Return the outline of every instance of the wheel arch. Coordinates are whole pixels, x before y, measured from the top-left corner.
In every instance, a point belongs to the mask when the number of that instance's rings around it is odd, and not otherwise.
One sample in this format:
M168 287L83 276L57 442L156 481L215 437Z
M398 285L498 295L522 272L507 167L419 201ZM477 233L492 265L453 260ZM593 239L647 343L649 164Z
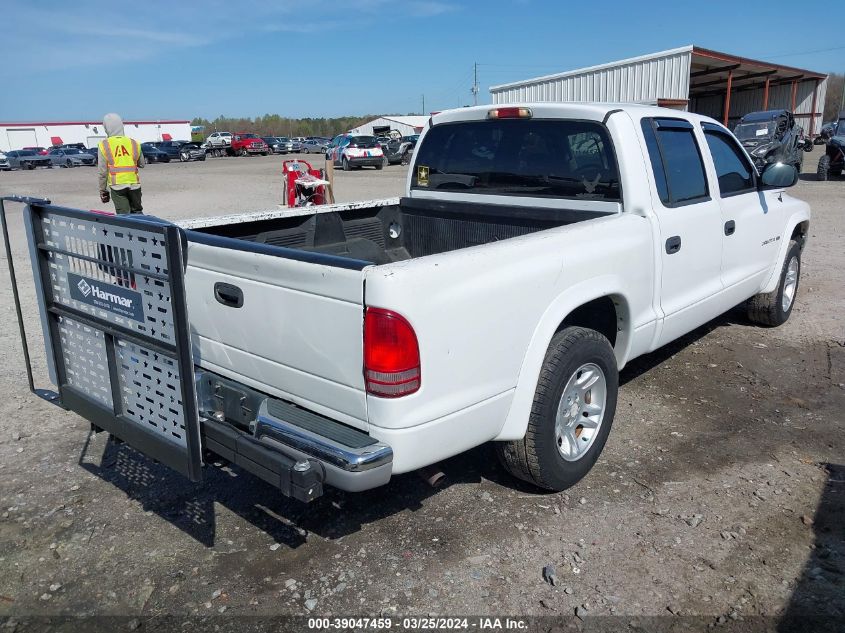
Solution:
M790 241L794 239L798 240L803 252L809 237L810 213L809 206L805 203L801 202L787 218L777 257L771 270L770 275L760 292L765 293L772 292L777 286Z
M545 356L554 335L565 327L578 326L596 330L605 335L611 343L619 368L624 365L630 351L632 330L630 304L619 280L607 278L585 282L561 294L549 307L540 319L524 357L507 417L495 440L512 440L524 437L537 383Z

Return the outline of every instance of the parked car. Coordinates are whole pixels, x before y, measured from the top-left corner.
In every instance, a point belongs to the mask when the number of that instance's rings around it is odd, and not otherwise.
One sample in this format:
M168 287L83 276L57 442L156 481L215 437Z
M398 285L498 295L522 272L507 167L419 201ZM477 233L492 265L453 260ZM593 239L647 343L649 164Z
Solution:
M185 142L180 145L178 156L181 162L200 161L206 161L206 150L200 143L192 142Z
M49 152L48 155L53 165L63 167L92 166L96 164L96 160L94 156L75 147L63 149L54 149Z
M83 143L66 143L64 144L55 145L50 148L51 150L60 149L78 149L84 152L88 151Z
M11 170L8 158L4 152L0 151L0 170L7 171Z
M819 160L817 168L817 174L818 180L828 180L831 175L836 176L841 176L845 167L845 109L840 114L839 120L832 125L824 134L826 146L825 153Z
M232 136L231 149L234 153L243 156L259 154L266 156L270 150L266 143L257 135L253 133L245 133L237 133Z
M283 137L269 136L265 136L261 139L267 144L269 153L274 154L283 154L288 153L286 139L283 140Z
M165 163L169 163L171 159L168 154L157 147L151 142L146 142L141 144L141 150L146 162L153 163L157 163L161 162Z
M34 169L37 167L45 167L52 168L52 162L49 156L40 154L33 150L25 149L7 152L6 155L10 169Z
M309 154L314 153L321 154L325 154L330 141L330 139L319 137L309 137L302 144L302 152Z
M180 158L181 148L184 144L188 143L188 141L178 140L173 140L169 141L161 141L152 143L154 146L165 153L173 160Z
M291 138L290 141L290 148L291 153L299 153L303 151L303 146L301 141Z
M371 166L380 171L384 166L384 154L379 144L374 136L343 134L335 138L327 150L326 159L332 161L335 166L340 166L346 171L364 166Z
M83 150L92 156L94 160L94 165L97 165L99 161L99 146Z
M780 162L793 165L800 174L804 153L812 150L812 143L803 137L803 129L795 123L794 115L786 110L771 110L749 113L742 117L733 132L751 156L759 173L770 163Z
M219 149L227 148L231 146L232 134L228 132L214 132L208 136L205 142L210 148Z
M44 156L48 154L48 149L44 147L38 146L28 146L22 148L22 150L33 151L40 155Z

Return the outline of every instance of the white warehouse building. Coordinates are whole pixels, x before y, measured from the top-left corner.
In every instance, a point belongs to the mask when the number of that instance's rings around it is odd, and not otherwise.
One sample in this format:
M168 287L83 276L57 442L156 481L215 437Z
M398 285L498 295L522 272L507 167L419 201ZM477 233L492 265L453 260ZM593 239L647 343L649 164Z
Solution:
M798 122L809 135L816 135L820 132L827 84L827 74L737 56L691 45L591 67L490 87L493 104L520 102L567 101L584 101L642 103L683 109L709 116L732 128L744 114L755 111L785 109L793 112Z
M0 151L16 150L26 147L49 147L66 143L82 143L89 148L95 147L106 136L101 121L73 121L71 122L26 122L0 123ZM145 121L124 121L125 134L141 142L153 142L171 140L191 140L191 123L186 120L147 120Z
M396 130L403 136L409 136L420 133L428 121L429 116L410 115L412 116L386 116L375 119L350 130L349 133L353 134L368 135L387 135L391 130Z

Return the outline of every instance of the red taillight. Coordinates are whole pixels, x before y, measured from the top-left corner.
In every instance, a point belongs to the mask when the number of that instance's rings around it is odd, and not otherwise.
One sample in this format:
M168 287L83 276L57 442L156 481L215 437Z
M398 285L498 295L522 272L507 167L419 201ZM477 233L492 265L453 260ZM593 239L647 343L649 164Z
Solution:
M416 335L412 327L405 318L395 312L378 308L367 308L365 315L364 340L364 370L366 391L370 394L382 397L393 398L408 395L415 392L420 388L421 374L419 348Z
M532 112L529 108L519 107L505 107L490 110L487 115L489 119L500 119L523 118L532 118Z

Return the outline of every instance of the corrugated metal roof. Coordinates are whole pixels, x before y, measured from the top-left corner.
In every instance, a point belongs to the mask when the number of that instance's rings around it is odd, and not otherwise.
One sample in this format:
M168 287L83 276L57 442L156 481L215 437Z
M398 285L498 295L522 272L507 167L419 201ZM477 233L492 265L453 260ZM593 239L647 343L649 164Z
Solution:
M413 115L407 116L386 116L380 117L385 119L414 127L423 127L428 123L429 116Z
M538 83L580 75L591 73L611 68L632 64L636 64L664 57L674 56L680 53L690 53L694 49L693 45L688 45L682 47L616 61L606 63L598 65L550 75L542 76L530 79L493 86L489 87L491 92L512 87L523 86L527 84Z

